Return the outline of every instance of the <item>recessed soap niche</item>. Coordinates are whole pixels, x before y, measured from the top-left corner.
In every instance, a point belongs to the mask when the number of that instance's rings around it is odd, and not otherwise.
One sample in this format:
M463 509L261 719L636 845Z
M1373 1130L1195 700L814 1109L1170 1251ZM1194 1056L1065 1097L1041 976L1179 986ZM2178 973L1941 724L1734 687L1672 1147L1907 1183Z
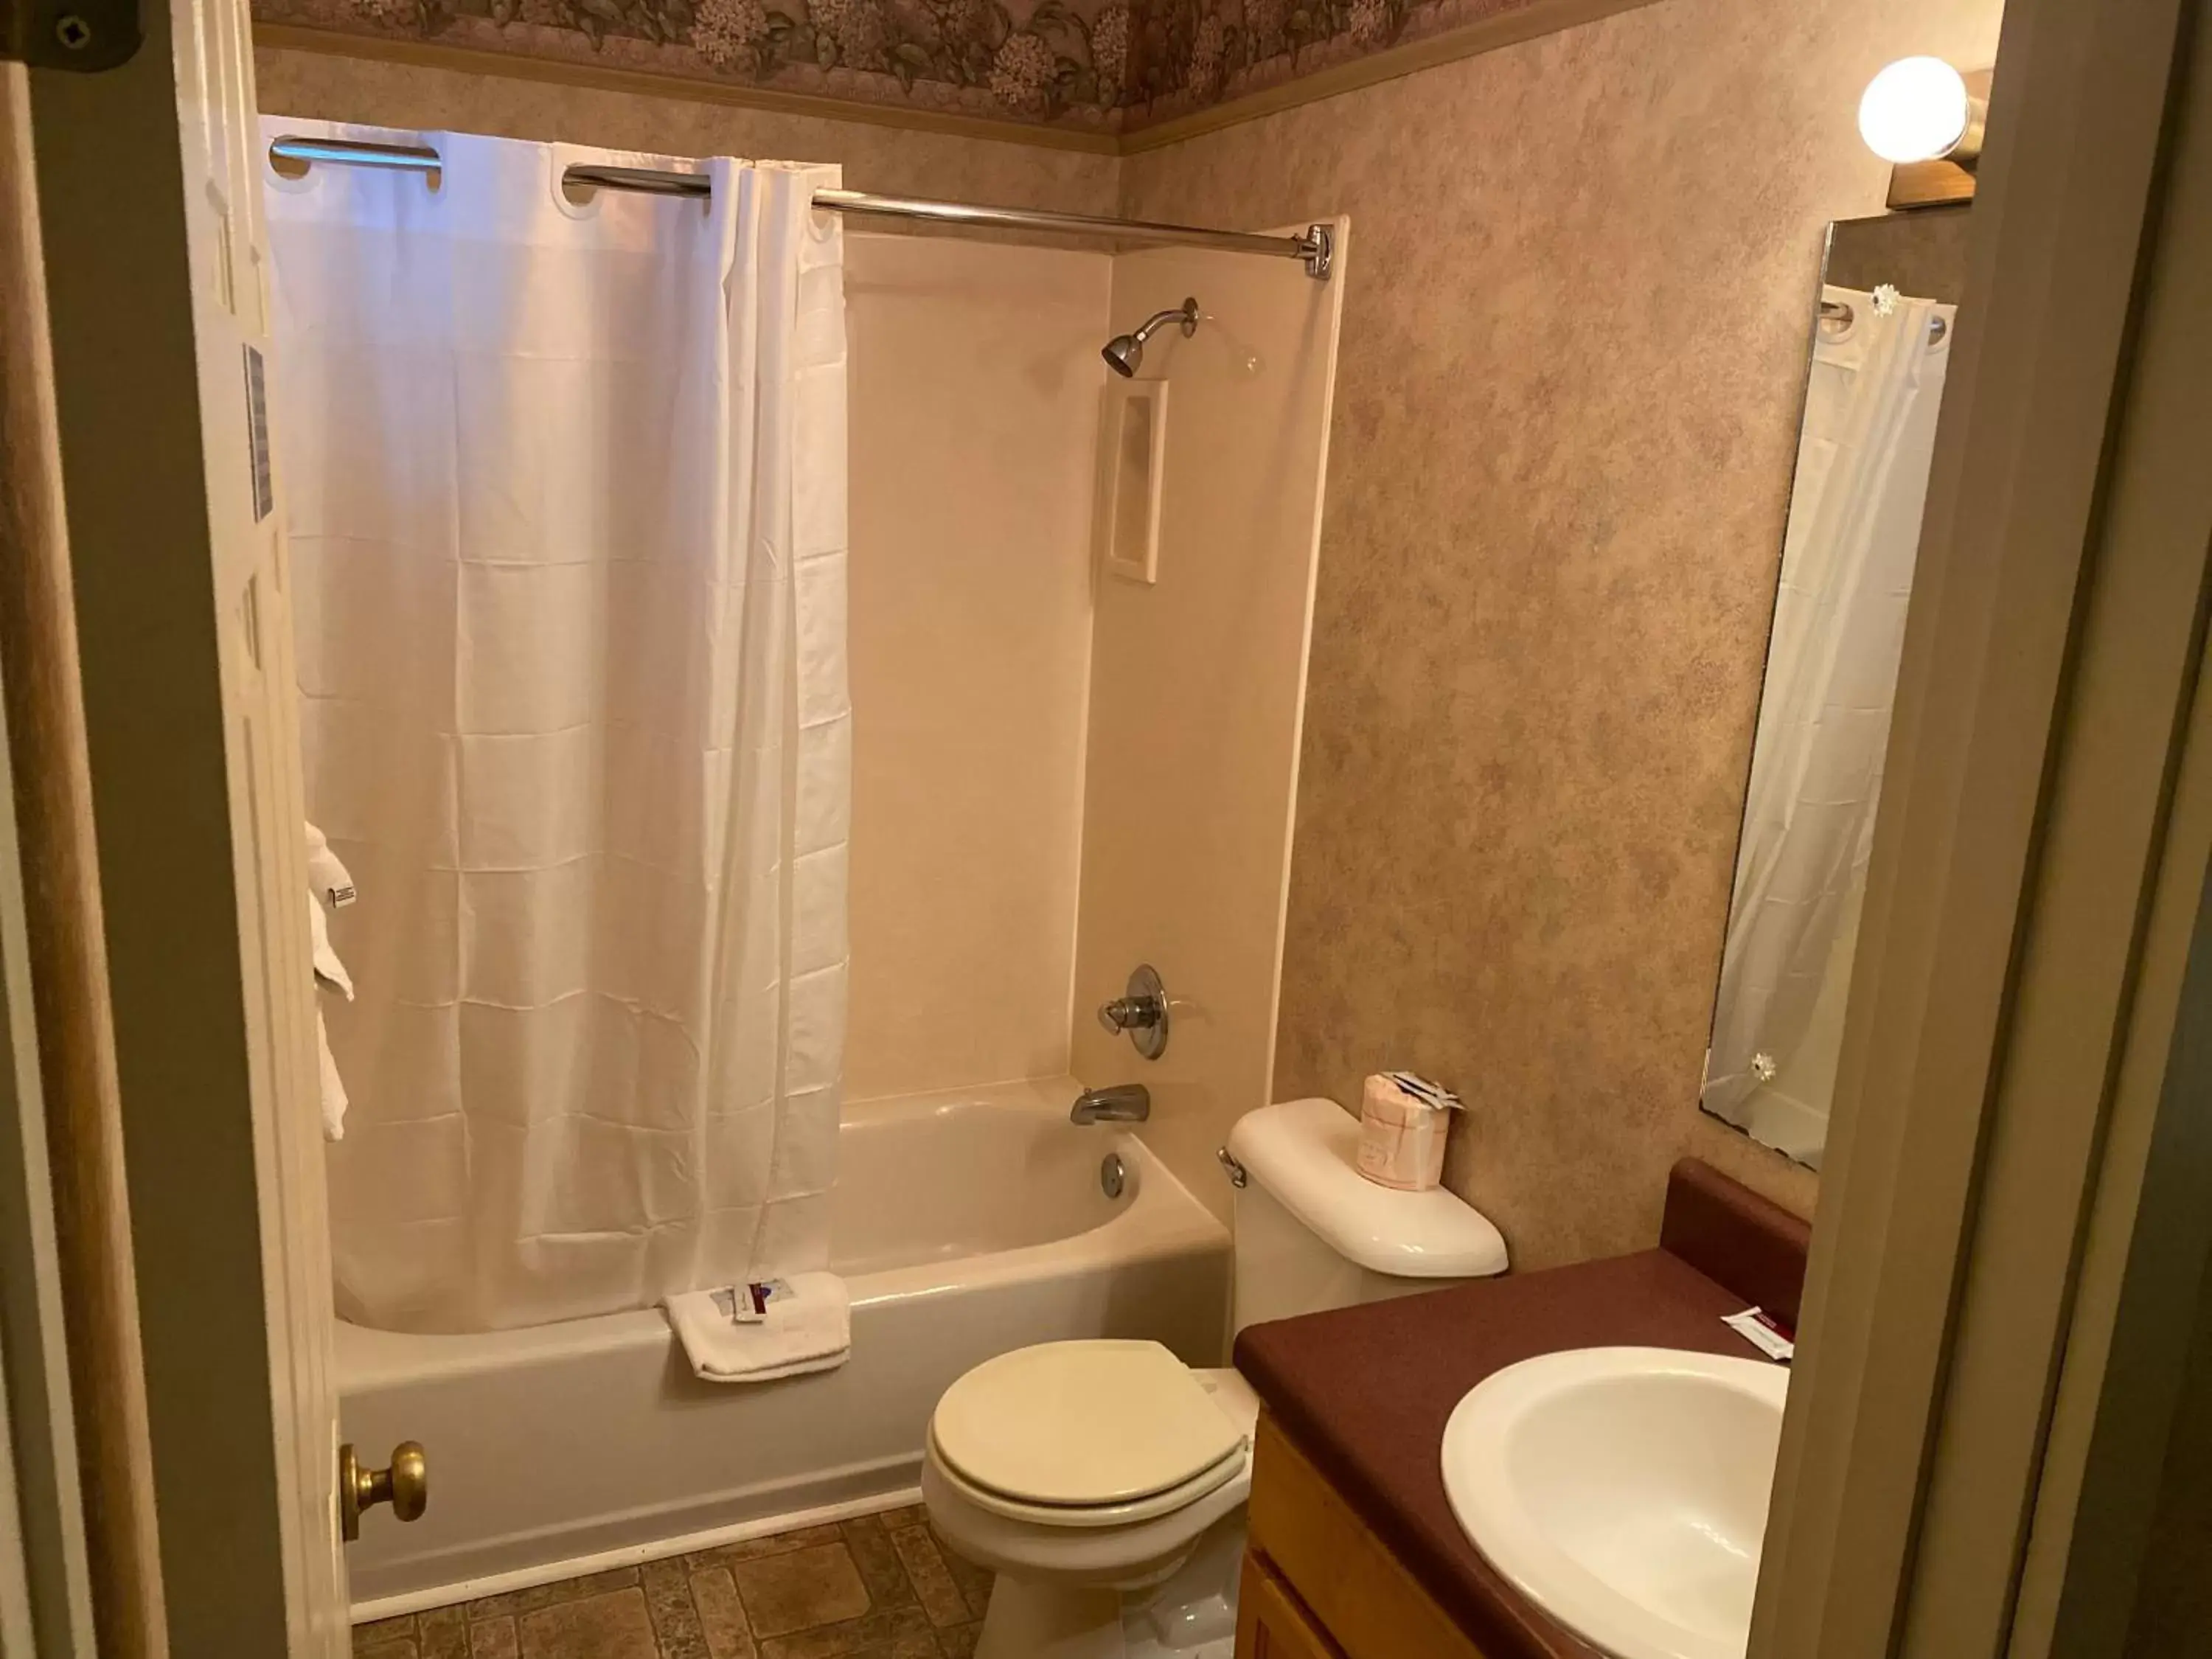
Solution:
M1100 558L1108 574L1144 585L1156 585L1163 484L1165 466L1169 385L1164 381L1117 381L1104 387L1101 429L1096 536Z

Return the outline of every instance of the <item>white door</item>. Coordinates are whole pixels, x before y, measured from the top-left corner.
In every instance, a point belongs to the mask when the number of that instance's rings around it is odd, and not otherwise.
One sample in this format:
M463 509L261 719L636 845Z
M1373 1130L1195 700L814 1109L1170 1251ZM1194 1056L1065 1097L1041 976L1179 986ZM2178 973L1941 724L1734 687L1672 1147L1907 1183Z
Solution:
M303 794L288 558L266 416L271 310L247 0L171 0L220 647L240 959L244 973L271 1394L290 1654L343 1656L349 1649L346 1583L337 1504L337 1428L331 1277L307 908Z
M289 575L264 419L270 313L246 0L153 0L143 46L126 66L97 75L37 74L32 94L73 562L172 1652L270 1650L337 1659L348 1647L347 1589L337 1512L337 1422L329 1244L316 1061Z

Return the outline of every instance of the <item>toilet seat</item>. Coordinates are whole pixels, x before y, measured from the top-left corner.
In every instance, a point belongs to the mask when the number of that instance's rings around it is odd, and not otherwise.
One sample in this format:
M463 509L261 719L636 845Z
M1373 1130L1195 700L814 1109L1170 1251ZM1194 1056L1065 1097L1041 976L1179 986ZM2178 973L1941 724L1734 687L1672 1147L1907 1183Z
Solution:
M1222 1486L1244 1469L1248 1436L1197 1376L1160 1344L1147 1341L1082 1340L1040 1345L998 1356L961 1377L942 1397L930 1424L929 1452L948 1484L980 1508L1009 1519L1055 1527L1094 1528L1126 1525L1173 1513Z
M944 1454L933 1432L928 1447L933 1466L949 1486L975 1506L1008 1519L1046 1526L1066 1528L1107 1528L1149 1521L1187 1507L1234 1479L1247 1466L1248 1450L1241 1442L1220 1460L1187 1481L1134 1500L1095 1504L1055 1504L1029 1502L981 1486L966 1477Z

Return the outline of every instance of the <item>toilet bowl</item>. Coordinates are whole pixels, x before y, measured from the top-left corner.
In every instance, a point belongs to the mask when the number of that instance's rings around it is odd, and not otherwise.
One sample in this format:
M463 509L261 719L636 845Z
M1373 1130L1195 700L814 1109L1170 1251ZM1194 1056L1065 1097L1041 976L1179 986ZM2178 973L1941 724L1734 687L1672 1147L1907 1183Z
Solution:
M1231 1659L1258 1400L1236 1370L1193 1369L1157 1343L1093 1340L1047 1344L996 1356L952 1383L933 1413L923 1463L922 1499L948 1547L998 1575L975 1659ZM1234 1127L1222 1162L1234 1181L1235 1327L1393 1297L1506 1271L1504 1243L1487 1219L1449 1192L1386 1190L1357 1173L1358 1122L1329 1100L1308 1098L1249 1112Z
M998 1576L976 1659L1208 1659L1232 1647L1236 1577L1241 1563L1257 1398L1234 1370L1192 1370L1153 1343L1078 1340L1021 1350L978 1367L949 1389L932 1422L922 1475L923 1502L947 1545Z

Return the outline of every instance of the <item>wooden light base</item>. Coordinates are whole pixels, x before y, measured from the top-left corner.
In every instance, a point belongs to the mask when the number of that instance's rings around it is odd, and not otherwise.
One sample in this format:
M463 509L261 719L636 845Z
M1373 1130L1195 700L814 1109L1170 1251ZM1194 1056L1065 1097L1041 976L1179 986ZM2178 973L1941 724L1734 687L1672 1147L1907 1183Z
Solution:
M1893 170L1886 205L1893 210L1972 202L1975 193L1975 172L1947 159L1898 164ZM1993 74L1987 69L1966 72L1962 76L1970 94L1987 106Z

